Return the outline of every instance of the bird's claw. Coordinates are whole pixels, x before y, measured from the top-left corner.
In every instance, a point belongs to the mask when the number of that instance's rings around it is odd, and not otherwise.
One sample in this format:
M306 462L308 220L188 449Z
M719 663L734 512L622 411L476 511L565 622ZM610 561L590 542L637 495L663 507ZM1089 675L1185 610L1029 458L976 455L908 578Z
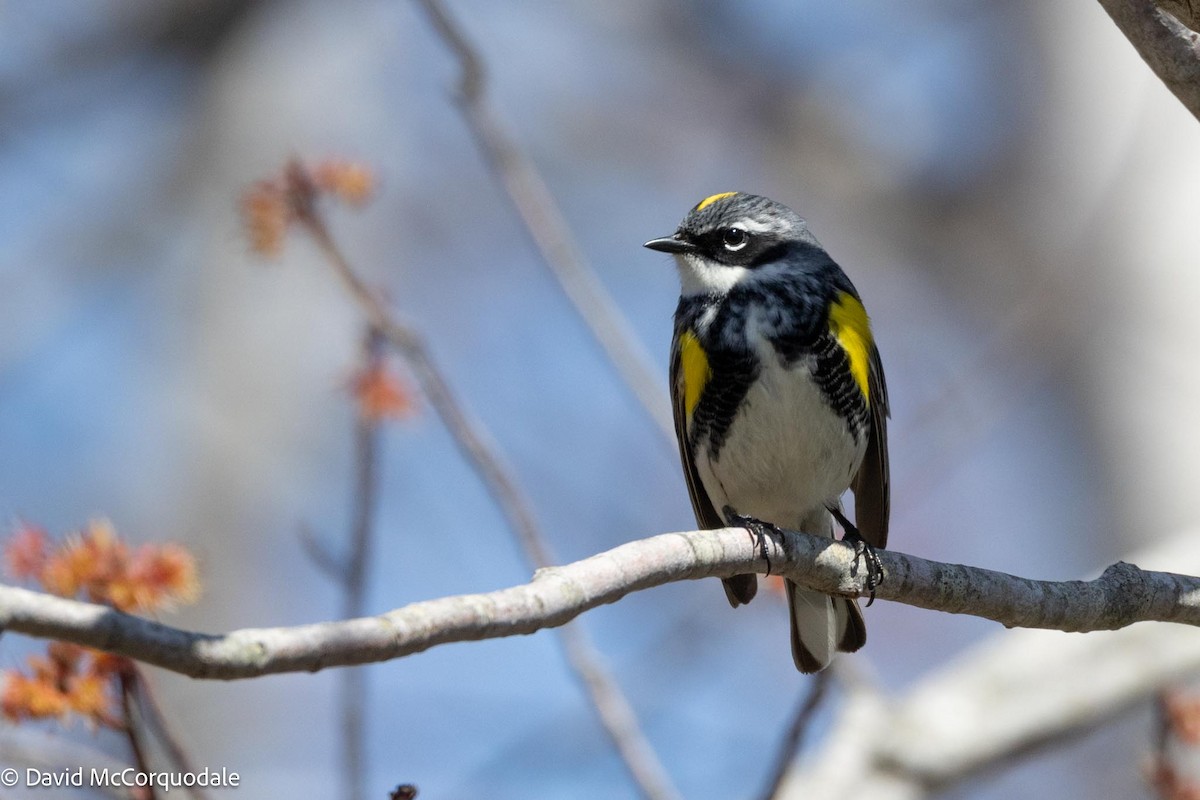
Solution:
M767 564L767 573L769 576L771 568L767 540L769 534L777 535L781 533L780 529L772 523L737 513L731 506L727 505L723 507L723 513L730 525L745 528L752 536L759 550L760 555Z
M854 524L849 521L840 510L831 508L831 512L842 528L844 532L842 541L854 546L855 557L850 574L857 577L860 560L866 571L864 586L868 593L867 608L874 602L877 588L884 582L885 574L882 563L877 553L876 548L864 539Z

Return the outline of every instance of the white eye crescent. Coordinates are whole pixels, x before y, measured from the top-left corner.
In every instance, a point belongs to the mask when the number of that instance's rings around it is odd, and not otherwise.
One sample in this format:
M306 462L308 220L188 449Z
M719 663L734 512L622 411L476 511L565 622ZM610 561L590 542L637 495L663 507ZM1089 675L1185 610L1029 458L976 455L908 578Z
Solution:
M722 236L722 242L726 250L733 252L743 249L748 243L750 236L744 229L737 227L731 227L724 230Z

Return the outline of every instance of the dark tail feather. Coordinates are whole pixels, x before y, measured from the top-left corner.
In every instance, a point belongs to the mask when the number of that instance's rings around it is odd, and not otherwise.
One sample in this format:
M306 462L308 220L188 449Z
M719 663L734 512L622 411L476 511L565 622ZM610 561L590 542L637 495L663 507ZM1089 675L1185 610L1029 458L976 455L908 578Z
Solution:
M834 602L844 602L847 612L847 623L841 639L838 645L838 650L844 652L855 652L864 646L866 642L866 630L865 621L857 600L851 599L841 599Z
M735 608L742 604L747 604L755 597L757 590L757 576L753 574L743 574L724 579L722 581L724 589L731 606Z
M785 581L789 606L792 652L795 665L802 673L813 673L824 669L831 661L836 651L851 652L861 649L866 640L865 623L857 603L854 599L836 598L802 588L791 581Z

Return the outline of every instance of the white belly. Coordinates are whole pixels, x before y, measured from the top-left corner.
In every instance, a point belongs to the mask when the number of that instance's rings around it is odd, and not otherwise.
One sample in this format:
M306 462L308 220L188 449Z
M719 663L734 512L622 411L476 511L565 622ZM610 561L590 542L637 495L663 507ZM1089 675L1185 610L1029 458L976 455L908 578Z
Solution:
M764 355L762 374L749 391L730 428L715 462L704 447L698 448L696 465L703 485L718 512L728 505L740 514L788 528L799 528L814 511L836 504L847 489L864 456L866 441L856 442L846 425L824 401L803 360L786 370L772 353Z

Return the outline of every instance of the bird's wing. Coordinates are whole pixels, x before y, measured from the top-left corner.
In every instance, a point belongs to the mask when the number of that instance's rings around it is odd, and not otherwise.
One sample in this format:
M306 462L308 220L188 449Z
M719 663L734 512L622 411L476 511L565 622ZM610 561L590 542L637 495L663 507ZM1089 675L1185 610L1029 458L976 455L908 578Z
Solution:
M715 508L703 485L695 465L688 439L685 378L679 336L677 331L672 343L669 379L677 440L685 477L698 526L702 529L715 529L723 527L727 524ZM730 603L735 608L752 600L757 590L757 575L745 574L722 579L723 587Z
M890 415L886 383L878 349L871 344L868 380L869 418L869 430L867 448L863 461L851 484L855 501L855 522L860 533L869 544L882 548L886 547L890 512L890 474L887 441L887 419Z
M725 522L716 510L703 486L693 460L688 442L687 419L685 405L685 387L679 338L677 333L672 342L669 376L675 427L680 456L689 493L697 523L701 529L717 529L725 526Z

